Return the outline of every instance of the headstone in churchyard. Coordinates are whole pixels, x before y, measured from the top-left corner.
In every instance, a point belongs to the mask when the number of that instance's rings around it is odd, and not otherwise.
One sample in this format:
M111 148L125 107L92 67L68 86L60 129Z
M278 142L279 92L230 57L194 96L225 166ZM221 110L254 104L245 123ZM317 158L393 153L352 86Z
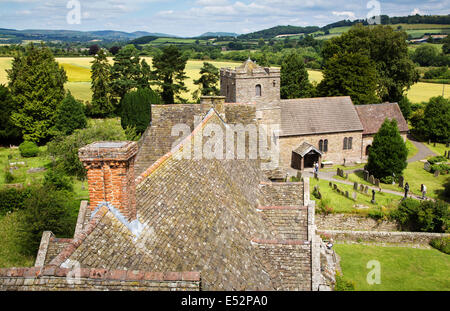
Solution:
M450 159L450 149L447 154L447 159Z
M375 190L372 190L372 198L371 202L372 204L376 204L375 195L376 194Z
M345 191L345 195L348 199L349 197L349 192L347 191Z
M361 184L360 187L360 192L364 192L364 185Z
M446 159L447 157L447 151L445 151L444 156Z
M450 147L450 142L446 142L446 148Z
M367 194L368 194L369 187L367 186L365 186L364 193Z
M375 183L375 177L372 175L370 175L369 180L370 183L373 184Z
M375 179L375 184L378 188L380 185L380 180L379 179Z
M329 187L332 188L333 186L332 182L329 182Z
M399 178L399 187L402 188L404 187L404 178L405 177L401 176Z
M427 172L429 172L431 171L431 164L427 161L426 163L425 161L424 168Z
M348 173L345 174L345 179L348 179Z
M440 175L440 171L438 170L437 169L434 173L434 177L438 177Z
M357 197L357 193L355 192L354 191L352 196L354 201L356 201Z
M364 180L367 181L369 181L369 172L366 170L363 171L364 176Z
M358 189L358 183L356 182L354 182L354 190L357 191Z
M337 190L337 186L338 185L334 184L333 185L334 190Z

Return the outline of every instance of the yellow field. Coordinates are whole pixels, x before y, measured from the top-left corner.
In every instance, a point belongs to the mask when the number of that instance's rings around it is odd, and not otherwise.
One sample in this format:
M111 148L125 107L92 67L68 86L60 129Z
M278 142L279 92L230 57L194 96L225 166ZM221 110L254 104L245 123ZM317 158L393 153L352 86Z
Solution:
M77 98L84 101L88 101L91 97L90 82L90 68L93 58L89 57L81 58L56 58L60 65L65 68L69 80L66 86L72 93ZM442 84L423 83L421 82L416 84L409 90L408 95L409 99L413 102L418 102L427 101L432 97L442 95L443 88ZM187 61L186 73L189 78L185 81L187 87L189 91L182 96L190 101L192 92L197 88L192 81L200 77L200 69L203 65L203 61L191 61ZM12 58L0 58L0 84L7 84L7 75L5 69L10 69ZM319 83L323 77L321 71L308 70L310 81ZM218 68L229 67L233 68L240 65L240 63L232 62L225 62L209 61ZM450 85L445 85L445 97L450 96ZM148 64L152 64L152 57L144 57ZM112 57L108 59L112 64Z

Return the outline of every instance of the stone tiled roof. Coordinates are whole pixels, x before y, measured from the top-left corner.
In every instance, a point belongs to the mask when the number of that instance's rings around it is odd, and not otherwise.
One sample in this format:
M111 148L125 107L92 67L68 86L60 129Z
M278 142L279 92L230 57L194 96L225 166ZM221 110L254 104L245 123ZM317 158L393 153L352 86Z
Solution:
M216 124L224 128L225 124L212 109L202 122L182 144L156 161L136 179L137 183L136 196L138 221L145 226L139 236L134 236L122 222L104 205L82 231L50 264L63 267L70 262L79 262L82 268L97 268L117 270L172 271L200 271L202 276L202 290L238 290L311 289L311 279L310 244L305 241L307 216L301 209L303 202L303 183L290 183L279 185L268 183L260 184L263 178L259 163L255 160L192 160L180 159L176 156L189 144L193 144L193 136L207 124ZM294 208L283 211L276 210L261 212L260 206L289 206Z
M403 115L400 108L397 103L386 103L382 104L364 105L359 105L355 106L361 121L364 127L364 133L362 134L369 135L376 134L387 117L390 120L394 119L397 120L399 131L404 133L409 130L408 124Z
M306 142L303 142L298 148L293 151L294 152L303 157L312 150L319 154L323 154L319 150L312 145Z
M328 97L324 98L314 98L283 100L280 101L281 113L281 128L282 132L280 136L288 136L307 135L344 132L363 131L363 127L350 97Z

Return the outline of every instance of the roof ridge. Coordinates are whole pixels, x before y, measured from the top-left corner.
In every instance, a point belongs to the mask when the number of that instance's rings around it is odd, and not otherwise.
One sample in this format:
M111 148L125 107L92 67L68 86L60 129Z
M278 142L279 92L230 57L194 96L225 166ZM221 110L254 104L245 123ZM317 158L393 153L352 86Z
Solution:
M183 149L182 148L187 142L192 140L197 132L201 130L211 118L216 114L222 122L224 122L217 112L216 112L214 108L211 108L203 119L201 123L197 125L191 133L176 146L170 151L164 155L156 161L146 170L139 176L135 180L137 186L141 183L149 176L160 167L177 152Z
M94 216L87 225L85 229L78 234L58 255L48 264L51 266L59 266L65 262L78 248L86 238L90 235L100 222L102 218L106 215L109 210L104 204Z

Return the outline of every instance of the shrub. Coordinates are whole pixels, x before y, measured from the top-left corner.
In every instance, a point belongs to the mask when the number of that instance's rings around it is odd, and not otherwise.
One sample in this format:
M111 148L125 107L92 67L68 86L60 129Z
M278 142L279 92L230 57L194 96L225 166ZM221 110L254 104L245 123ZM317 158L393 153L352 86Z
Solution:
M436 249L446 254L450 254L450 237L442 237L444 238L439 238L433 239L430 243L431 246Z
M411 199L405 199L398 207L398 208L391 213L391 217L399 223L402 229L415 232L431 232L442 233L449 230L450 218L449 205L442 201L425 201L421 202Z
M394 177L392 176L384 176L386 177L382 177L380 180L382 183L387 184L393 184L394 180Z
M74 230L75 222L71 217L71 210L74 204L73 198L71 193L64 191L57 191L44 187L33 189L29 197L24 200L24 208L21 220L20 236L21 240L21 250L24 255L35 255L39 247L41 238L44 231L51 231L56 235L62 237L68 237L72 235Z
M56 190L60 190L73 191L73 184L72 179L66 176L61 172L59 172L53 169L49 170L48 170L44 177L44 181L43 185L48 188Z
M35 157L38 155L39 151L39 149L36 143L30 141L26 141L21 144L20 143L19 149L21 156L27 158L31 157Z
M444 186L444 193L443 191L444 197L445 197L449 199L450 199L450 178L448 178L445 183Z
M429 159L428 162L433 165L437 163L443 162L447 162L447 158L442 156L436 156L434 157Z
M13 183L15 179L14 175L10 172L9 167L10 166L6 166L5 169L5 184L9 184Z
M31 188L20 189L10 188L5 189L0 189L0 216L3 216L10 212L13 212L19 210L24 209L24 203L25 199L29 197L31 193Z
M437 171L444 173L450 170L450 165L444 164L435 164L437 165L432 165L431 168L431 172L433 173Z
M80 179L84 179L87 173L78 157L78 150L87 145L96 141L122 141L127 139L124 131L117 121L114 119L106 119L104 120L96 120L90 124L90 126L84 129L76 130L71 136L60 136L56 138L48 144L48 150L50 154L56 158L55 163L55 169L63 172L68 175L77 177Z
M328 215L333 213L334 211L334 209L332 208L330 199L326 198L323 198L319 203L318 213L321 214Z
M336 274L336 278L335 291L354 291L355 289L355 283L356 282L345 279L344 276L337 272Z

